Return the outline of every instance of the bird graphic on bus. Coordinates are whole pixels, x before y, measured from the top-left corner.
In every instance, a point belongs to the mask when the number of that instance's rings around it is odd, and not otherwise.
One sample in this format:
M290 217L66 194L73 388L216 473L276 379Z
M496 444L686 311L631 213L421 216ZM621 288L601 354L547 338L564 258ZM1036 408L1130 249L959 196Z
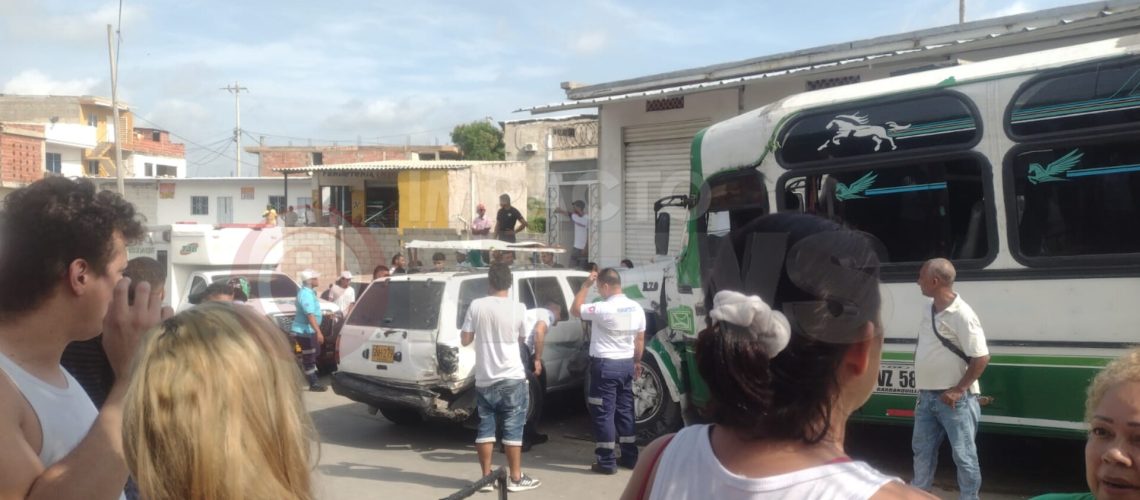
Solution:
M1079 163L1083 155L1079 150L1075 149L1062 157L1050 163L1044 168L1038 163L1031 163L1028 168L1028 179L1030 183L1035 185L1040 183L1047 182L1066 181L1065 174Z
M843 183L837 183L836 188L836 199L839 201L847 201L853 199L867 198L861 194L872 186L877 178L877 174L873 172L869 172L848 186Z
M835 130L835 135L819 147L816 151L821 151L831 145L840 145L842 139L850 137L855 138L869 138L875 142L874 151L879 151L883 142L888 142L892 150L896 150L897 146L894 139L889 136L889 132L904 130L910 128L911 124L900 125L893 121L886 122L885 126L875 125L868 125L869 121L868 116L856 112L849 115L838 115L825 126L826 130Z

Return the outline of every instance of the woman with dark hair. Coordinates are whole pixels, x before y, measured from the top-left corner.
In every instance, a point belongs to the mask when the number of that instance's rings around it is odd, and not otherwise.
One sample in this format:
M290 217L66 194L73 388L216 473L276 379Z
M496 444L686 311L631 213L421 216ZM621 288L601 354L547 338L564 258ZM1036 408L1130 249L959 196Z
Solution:
M731 239L716 247L715 265L704 285L711 324L697 336L696 365L712 396L704 414L712 424L694 425L654 441L644 451L622 498L626 499L689 499L818 498L867 499L932 497L847 456L843 444L846 421L869 397L876 384L883 334L880 312L878 243L872 236L845 229L826 219L800 214L776 214L760 218L731 234Z

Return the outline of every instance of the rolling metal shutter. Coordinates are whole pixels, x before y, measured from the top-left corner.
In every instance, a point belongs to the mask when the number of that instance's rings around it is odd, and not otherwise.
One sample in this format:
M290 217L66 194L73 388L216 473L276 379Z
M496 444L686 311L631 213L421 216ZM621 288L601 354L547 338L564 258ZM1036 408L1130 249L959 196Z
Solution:
M654 255L654 224L653 203L660 198L675 194L686 194L690 192L690 151L692 139L700 130L709 125L709 120L691 120L664 124L626 127L623 131L624 156L623 175L624 223L624 257L630 259L637 265L647 264ZM666 209L672 217L668 255L679 256L688 213L680 209Z

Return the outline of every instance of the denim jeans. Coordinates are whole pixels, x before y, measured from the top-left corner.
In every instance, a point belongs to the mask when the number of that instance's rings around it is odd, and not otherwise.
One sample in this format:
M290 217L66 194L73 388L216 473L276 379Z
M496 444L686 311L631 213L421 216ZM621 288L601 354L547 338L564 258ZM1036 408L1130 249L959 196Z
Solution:
M496 441L496 428L500 421L503 428L503 445L522 446L523 432L528 408L529 398L528 382L524 379L508 379L499 381L487 387L477 387L477 408L479 419L476 444Z
M944 437L949 438L953 458L957 467L957 480L960 492L960 499L971 500L978 498L981 482L981 475L975 442L980 416L980 408L976 394L966 393L953 409L938 399L943 391L920 390L917 398L912 439L912 448L914 455L914 477L912 486L929 491L932 486L937 465L939 449Z

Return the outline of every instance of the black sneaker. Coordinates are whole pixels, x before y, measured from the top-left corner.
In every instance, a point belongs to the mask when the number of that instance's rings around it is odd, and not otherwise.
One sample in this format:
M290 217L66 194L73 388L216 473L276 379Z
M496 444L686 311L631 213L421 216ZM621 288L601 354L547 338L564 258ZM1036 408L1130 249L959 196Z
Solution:
M591 466L591 471L599 474L608 475L612 475L617 473L616 468L606 468L595 462Z
M327 391L328 387L318 384L313 384L309 386L309 391L312 392L323 392Z
M627 469L631 470L635 468L636 464L636 460L626 460L618 459L618 466Z

